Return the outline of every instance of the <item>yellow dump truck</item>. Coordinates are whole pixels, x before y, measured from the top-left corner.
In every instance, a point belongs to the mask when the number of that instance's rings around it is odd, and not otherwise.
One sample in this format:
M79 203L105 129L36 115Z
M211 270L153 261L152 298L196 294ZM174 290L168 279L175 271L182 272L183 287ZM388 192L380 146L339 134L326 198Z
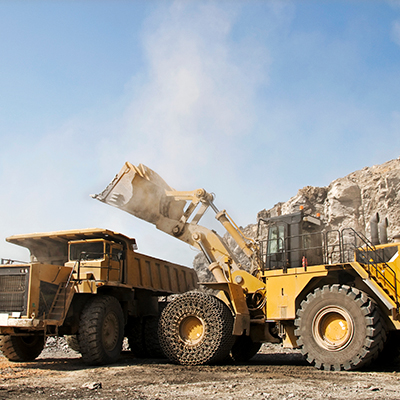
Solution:
M115 362L120 354L123 338L127 337L132 352L139 357L162 355L157 336L157 329L160 307L159 298L197 288L197 275L192 269L138 253L135 239L106 229L84 229L10 236L6 241L28 248L31 255L29 264L5 259L0 267L0 349L7 358L13 361L32 361L41 353L47 336L65 336L69 345L81 353L84 362L95 365Z
M331 370L355 370L379 359L396 355L400 342L399 288L400 262L399 252L400 242L395 238L389 242L383 229L380 240L370 240L350 228L339 231L328 231L324 229L318 216L306 215L304 211L259 221L257 240L247 239L225 210L219 211L213 201L213 195L202 189L191 191L176 191L151 169L143 165L135 166L127 162L106 189L94 198L128 212L155 225L159 229L195 247L204 254L216 281L203 284L218 292L215 296L200 291L190 291L178 296L163 311L159 325L159 338L163 351L171 361L186 365L204 364L224 360L229 354L234 360L246 361L256 354L263 342L282 343L284 347L299 348L309 363L320 369ZM248 260L248 268L244 268L221 236L198 223L209 207L216 213L216 218L236 242ZM376 232L377 217L371 231Z

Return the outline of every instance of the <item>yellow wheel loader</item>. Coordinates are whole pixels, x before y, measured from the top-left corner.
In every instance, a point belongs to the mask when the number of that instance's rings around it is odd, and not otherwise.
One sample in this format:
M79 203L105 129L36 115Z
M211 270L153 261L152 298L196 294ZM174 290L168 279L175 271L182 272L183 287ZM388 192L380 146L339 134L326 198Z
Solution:
M121 209L153 224L159 229L202 251L216 282L202 284L216 291L216 296L197 291L189 291L178 296L163 311L159 325L159 338L163 351L171 361L185 365L195 365L219 362L229 356L238 361L246 361L256 354L263 342L282 343L283 347L299 348L309 363L320 369L331 370L353 370L365 366L378 359L394 355L399 344L399 277L400 271L399 242L377 244L376 236L373 242L350 228L339 231L325 231L318 217L305 214L302 210L292 214L258 221L258 240L247 239L225 210L219 211L213 201L213 195L202 189L191 191L175 191L156 173L144 165L135 166L127 162L122 169L104 191L94 197L101 201ZM208 207L214 210L216 218L231 236L248 259L247 272L221 236L198 224ZM378 230L376 217L372 231ZM386 242L385 234L382 230L381 238Z

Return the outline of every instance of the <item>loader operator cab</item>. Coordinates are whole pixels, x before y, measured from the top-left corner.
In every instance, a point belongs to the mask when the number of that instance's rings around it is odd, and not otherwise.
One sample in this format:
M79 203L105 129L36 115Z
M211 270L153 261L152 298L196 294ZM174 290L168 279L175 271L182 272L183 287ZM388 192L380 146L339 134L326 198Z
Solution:
M261 248L261 254L264 265L264 269L268 270L273 269L281 269L294 268L309 265L315 265L322 264L323 260L323 255L321 226L321 222L319 218L304 214L303 210L291 214L274 217L266 219L260 218L258 224L258 236L260 240Z

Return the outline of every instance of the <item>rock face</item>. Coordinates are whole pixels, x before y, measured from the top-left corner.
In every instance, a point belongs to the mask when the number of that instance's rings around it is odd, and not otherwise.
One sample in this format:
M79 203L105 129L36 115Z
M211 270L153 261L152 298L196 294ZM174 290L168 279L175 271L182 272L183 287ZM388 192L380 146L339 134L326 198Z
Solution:
M345 227L351 227L365 235L369 236L369 221L374 214L378 212L382 221L386 216L389 222L388 231L388 237L391 238L395 235L400 233L400 158L387 162L383 164L365 168L333 181L328 187L314 187L308 186L298 191L297 195L293 197L284 203L279 203L269 210L262 210L257 217L267 217L294 212L302 205L305 211L312 214L320 213L323 222L327 230L332 229L341 229Z
M400 157L383 164L365 168L335 180L328 187L317 187L307 186L299 190L297 194L286 202L279 203L269 210L263 210L258 213L258 218L268 218L297 211L301 205L306 213L313 215L319 214L326 230L339 230L343 228L350 227L370 238L369 221L375 213L379 213L381 222L386 217L389 223L387 231L389 241L396 235L400 235ZM196 256L193 264L200 278L210 280L211 276L207 269L207 264L203 256L200 254ZM224 238L239 257L241 262L245 261L235 242L226 234ZM250 237L256 237L257 225L248 225L244 230L245 234Z

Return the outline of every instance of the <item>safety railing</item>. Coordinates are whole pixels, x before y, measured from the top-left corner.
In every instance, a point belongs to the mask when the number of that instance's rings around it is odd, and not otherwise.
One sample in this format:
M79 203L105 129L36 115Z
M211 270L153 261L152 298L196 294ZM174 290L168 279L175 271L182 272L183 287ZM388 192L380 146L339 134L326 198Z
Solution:
M385 258L385 251L388 252L390 248L377 248L362 234L351 228L346 228L340 231L334 230L324 232L310 233L282 238L275 238L264 240L259 240L261 254L261 258L264 264L264 269L284 268L284 270L291 267L305 267L309 265L346 263L357 261L365 269L368 274L369 278L374 280L387 291L399 308L398 283L396 273ZM276 249L276 251L271 251L271 249Z

